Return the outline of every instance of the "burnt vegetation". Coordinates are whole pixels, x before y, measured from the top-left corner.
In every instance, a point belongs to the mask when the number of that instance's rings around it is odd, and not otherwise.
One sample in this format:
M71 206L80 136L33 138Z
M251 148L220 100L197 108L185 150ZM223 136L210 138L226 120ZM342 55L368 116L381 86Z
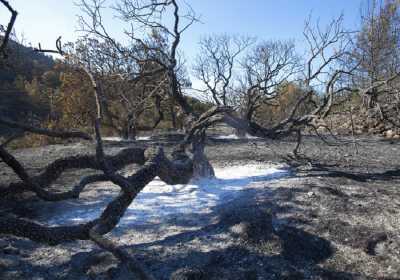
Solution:
M119 192L106 206L99 217L88 222L62 226L49 226L29 218L22 217L6 207L0 211L0 233L5 236L14 236L53 246L81 240L92 241L102 249L111 253L125 267L128 279L157 279L135 255L107 235L116 228L130 205L144 188L157 177L169 185L187 184L192 179L214 178L215 170L207 152L208 132L218 126L230 127L239 138L256 137L260 143L291 143L284 153L277 147L276 152L301 174L308 167L324 178L336 178L366 181L376 179L389 180L398 176L397 170L372 174L359 170L353 173L330 167L346 167L348 154L319 159L303 138L321 141L323 148L341 146L359 151L358 135L381 135L394 141L400 138L400 5L398 1L370 1L363 9L360 30L347 30L340 15L324 27L311 15L305 22L303 33L306 53L298 54L294 40L264 40L241 35L217 34L203 36L199 43L199 53L190 68L180 48L182 38L200 19L186 2L175 0L118 0L111 7L102 0L80 0L79 24L82 37L75 42L63 43L62 37L56 38L54 49L48 46L26 47L12 31L19 14L8 1L0 0L1 6L9 12L11 18L1 26L0 69L0 148L1 168L13 172L15 181L1 180L0 195L4 206L27 196L52 203L78 199L91 183L110 182L119 187ZM283 211L275 205L265 204L261 210L250 202L242 208L223 213L223 224L210 226L211 233L227 228L246 244L261 244L281 248L283 258L312 267L322 279L349 279L354 276L316 269L316 264L330 257L333 253L328 241L293 227L283 230L273 229L271 211ZM73 143L81 141L94 148L93 154L56 157L38 172L31 172L28 162L23 162L16 155L21 148L60 143ZM391 233L366 234L364 227L343 222L335 226L344 236L350 245L362 249L370 255L376 255L376 247L390 238ZM148 144L125 147L115 154L108 154L104 136L118 136L133 144L140 133L165 130L174 131L176 138L165 147L156 135ZM218 279L218 272L184 268L171 274L172 279ZM252 254L243 248L232 248L208 257L225 268L233 265L222 256L230 255L232 263L241 254ZM311 202L318 192L351 201L341 189L330 186L325 188L309 185L306 194ZM104 15L108 8L125 29L121 31L125 38L119 41L110 34ZM95 171L61 188L56 183L62 175L75 170L90 170ZM289 269L273 279L301 279L306 275ZM237 275L238 279L257 279L257 272L247 271ZM355 226L364 242L360 242L349 232ZM334 231L326 225L320 224L321 232ZM274 261L257 252L262 262ZM234 279L224 270L220 277ZM284 192L278 195L291 197L296 195ZM121 172L129 166L131 173ZM198 82L192 86L191 78Z

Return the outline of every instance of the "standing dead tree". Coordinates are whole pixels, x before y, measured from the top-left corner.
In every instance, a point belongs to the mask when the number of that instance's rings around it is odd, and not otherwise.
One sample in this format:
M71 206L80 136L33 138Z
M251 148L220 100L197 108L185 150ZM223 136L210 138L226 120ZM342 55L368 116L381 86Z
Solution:
M325 141L325 136L319 133L318 129L322 127L330 132L329 127L325 124L324 120L329 114L335 105L339 95L353 90L347 83L349 79L353 74L355 67L347 65L351 43L351 38L352 32L345 30L343 26L343 17L342 15L337 18L332 20L330 24L323 28L318 24L312 24L311 17L306 21L303 33L308 48L306 54L300 84L305 94L298 101L295 105L288 119L294 116L299 107L303 102L307 102L313 105L313 108L305 115L296 118L304 127L309 128ZM297 156L298 150L300 146L302 130L300 126L295 129L297 136L297 143L293 153Z
M363 7L361 18L361 30L357 35L352 54L353 55L354 63L358 64L355 80L359 88L365 89L360 92L364 101L364 107L370 109L379 106L378 101L379 96L395 91L396 87L391 82L400 72L400 54L399 50L400 42L399 28L400 20L400 4L396 1L390 1L380 2L375 0L365 1L365 7ZM392 88L388 87L392 84Z
M343 15L338 18L333 20L323 31L319 25L312 26L310 19L306 23L305 28L303 33L308 45L308 57L305 62L302 83L307 92L306 98L317 97L316 93L320 92L320 101L318 105L314 98L315 108L312 115L318 115L322 119L328 115L334 104L334 99L338 94L352 89L346 83L348 79L345 78L353 75L355 67L351 66L349 67L346 62L348 58L351 41L351 32L347 31L343 28Z
M388 127L400 127L400 122L398 117L398 109L400 105L400 53L399 49L400 45L400 2L391 0L382 2L374 0L366 1L362 11L361 20L361 29L356 38L352 53L352 62L358 66L355 73L354 81L354 85L362 102L360 105L360 112L365 113L376 122L383 124L388 124Z

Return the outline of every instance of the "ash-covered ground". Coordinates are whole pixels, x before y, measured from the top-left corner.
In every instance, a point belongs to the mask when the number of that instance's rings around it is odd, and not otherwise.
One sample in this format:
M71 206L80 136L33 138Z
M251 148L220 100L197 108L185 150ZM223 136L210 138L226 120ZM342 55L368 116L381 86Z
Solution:
M301 152L307 157L294 161L288 157L295 144L292 140L276 141L256 139L233 139L210 138L206 151L221 178L212 182L195 182L189 186L181 186L158 193L164 187L156 184L128 212L128 218L109 235L140 261L158 279L400 279L400 143L373 137L360 138L355 145L351 139L341 139L334 142L339 145L330 146L312 137L305 137ZM10 236L0 236L0 279L134 279L118 261L89 241L72 242L53 247ZM111 184L103 184L90 186L80 200L60 203L45 203L26 195L17 201L1 200L2 213L11 211L22 217L36 219L47 224L58 224L72 217L71 222L92 218L117 191ZM32 174L39 171L48 163L60 157L82 153L93 153L94 147L88 144L79 143L66 146L53 146L15 151L15 155L27 166ZM65 173L53 186L55 190L73 186L89 170L76 170ZM156 141L147 140L136 142L109 141L106 146L107 153L113 154L123 148L134 145L152 145ZM0 172L3 183L18 180L2 163ZM169 141L160 141L168 150L174 144ZM190 199L190 203L174 205L174 195L179 203ZM215 191L223 184L227 192ZM279 175L270 172L272 167L280 171ZM232 169L236 174L225 174ZM123 171L129 173L133 166Z

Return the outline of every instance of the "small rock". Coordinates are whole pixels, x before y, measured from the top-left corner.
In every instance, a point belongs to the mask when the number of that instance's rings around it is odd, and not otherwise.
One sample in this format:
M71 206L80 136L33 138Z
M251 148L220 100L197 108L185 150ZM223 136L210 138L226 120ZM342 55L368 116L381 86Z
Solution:
M374 256L378 254L377 253L376 249L378 244L386 241L388 238L387 234L383 232L372 235L366 242L365 247L365 252L370 255Z
M182 268L177 270L171 275L170 280L203 280L207 279L206 275L205 274L201 269L195 268L189 268L185 267L187 268Z
M388 131L384 132L384 136L389 139L393 138L393 137L395 134L396 133L392 130L386 130Z
M376 255L379 256L383 256L387 254L388 253L388 249L385 242L381 242L376 245L375 250L374 250Z
M316 196L315 192L309 192L308 191L307 196L311 198L311 197L315 197Z
M372 128L369 128L368 130L368 134L372 134L376 133L376 129Z

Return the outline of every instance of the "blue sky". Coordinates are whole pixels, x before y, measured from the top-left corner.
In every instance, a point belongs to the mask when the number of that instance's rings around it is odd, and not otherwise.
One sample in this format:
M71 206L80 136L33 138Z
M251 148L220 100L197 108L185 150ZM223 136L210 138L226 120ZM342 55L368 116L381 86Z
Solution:
M195 55L199 38L203 35L211 33L232 33L256 36L261 39L295 39L301 49L302 41L302 31L305 20L312 11L314 18L319 18L322 24L327 24L332 18L344 13L346 26L352 29L356 28L359 22L361 0L186 0L201 17L202 23L197 23L184 35L182 48L189 60ZM18 34L23 33L27 41L35 45L40 41L43 47L53 46L56 38L62 34L64 41L73 40L79 35L75 32L77 26L76 17L80 10L74 5L74 0L8 0L19 12L16 26ZM8 15L2 6L0 12L0 22L5 25ZM109 4L114 0L108 0ZM111 30L116 32L119 30Z

